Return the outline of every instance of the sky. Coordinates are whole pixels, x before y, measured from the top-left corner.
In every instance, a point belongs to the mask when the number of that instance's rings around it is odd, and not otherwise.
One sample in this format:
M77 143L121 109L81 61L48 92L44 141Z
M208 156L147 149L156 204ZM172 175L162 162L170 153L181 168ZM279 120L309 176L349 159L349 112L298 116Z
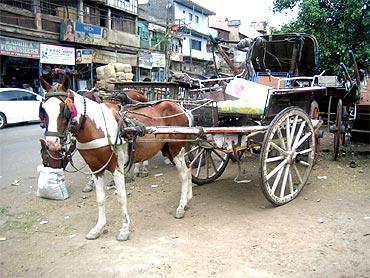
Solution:
M243 25L248 25L253 22L267 21L270 26L277 27L281 26L284 23L288 22L297 15L297 10L295 9L292 11L286 10L282 13L272 13L273 4L273 0L191 0L197 3L216 13L216 17L221 20L227 18L230 20L235 20L239 19Z
M220 20L224 20L227 18L230 20L241 20L242 25L246 25L249 26L250 22L255 22L266 21L270 24L268 25L278 28L284 23L288 22L298 14L296 9L292 11L287 10L282 13L272 13L273 4L273 0L191 0L194 2L201 5L210 10L216 12L216 17ZM147 0L139 0L139 3L143 2L147 2Z

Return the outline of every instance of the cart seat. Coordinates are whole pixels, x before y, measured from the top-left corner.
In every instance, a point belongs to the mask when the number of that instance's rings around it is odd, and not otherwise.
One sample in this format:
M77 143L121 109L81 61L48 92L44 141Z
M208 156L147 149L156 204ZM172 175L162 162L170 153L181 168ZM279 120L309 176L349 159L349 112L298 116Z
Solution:
M258 84L258 83L239 78L234 78L227 86L225 92L227 98L232 100L220 101L218 103L218 111L224 113L236 113L256 115L263 115L269 94L272 87L264 85Z

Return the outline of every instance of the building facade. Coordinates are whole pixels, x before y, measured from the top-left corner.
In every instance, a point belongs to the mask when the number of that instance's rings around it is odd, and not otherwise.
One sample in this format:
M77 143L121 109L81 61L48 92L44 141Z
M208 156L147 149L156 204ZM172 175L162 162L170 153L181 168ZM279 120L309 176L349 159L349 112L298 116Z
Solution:
M137 66L137 54L140 48L139 38L136 33L137 13L137 0L97 0L93 1L83 0L15 0L0 3L0 39L1 43L0 62L0 81L3 86L13 86L20 87L25 83L29 83L37 90L39 74L44 71L49 71L53 68L61 68L72 75L73 82L72 86L75 90L91 88L96 80L95 67L112 62L122 62Z
M169 29L169 32L172 32L170 47L171 52L170 59L170 69L190 72L198 74L205 74L208 66L213 64L212 54L207 50L207 43L209 35L216 36L217 34L216 30L209 28L209 24L208 20L210 15L215 15L215 13L189 0L149 0L147 4L140 5L143 10L154 17L164 20Z

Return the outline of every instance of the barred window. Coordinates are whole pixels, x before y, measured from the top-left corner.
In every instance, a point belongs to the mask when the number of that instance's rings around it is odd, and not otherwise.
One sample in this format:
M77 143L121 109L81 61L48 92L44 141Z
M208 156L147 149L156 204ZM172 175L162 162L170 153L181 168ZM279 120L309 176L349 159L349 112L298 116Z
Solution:
M4 4L27 10L32 11L33 6L32 4L33 0L15 0L9 1L11 0L6 0L4 1L0 1Z
M121 13L113 13L112 11L112 29L129 33L134 34L136 33L135 28L136 30L136 25L135 18L132 16L127 14Z

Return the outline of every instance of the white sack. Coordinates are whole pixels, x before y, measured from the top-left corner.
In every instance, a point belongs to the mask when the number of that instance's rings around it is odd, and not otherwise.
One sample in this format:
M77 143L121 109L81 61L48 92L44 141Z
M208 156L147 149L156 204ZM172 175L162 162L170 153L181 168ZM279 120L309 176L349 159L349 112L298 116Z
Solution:
M69 196L67 189L65 185L64 177L64 173L63 169L46 167L42 165L37 166L37 170L39 173L37 196L44 198L58 200L66 200Z
M126 80L129 80L127 81L132 80L133 80L133 75L134 77L133 73L128 73L124 74L126 75Z
M107 79L114 78L115 80L116 76L115 67L114 68L113 64L108 64L110 65L105 66L104 70L104 74L105 78L103 79Z

